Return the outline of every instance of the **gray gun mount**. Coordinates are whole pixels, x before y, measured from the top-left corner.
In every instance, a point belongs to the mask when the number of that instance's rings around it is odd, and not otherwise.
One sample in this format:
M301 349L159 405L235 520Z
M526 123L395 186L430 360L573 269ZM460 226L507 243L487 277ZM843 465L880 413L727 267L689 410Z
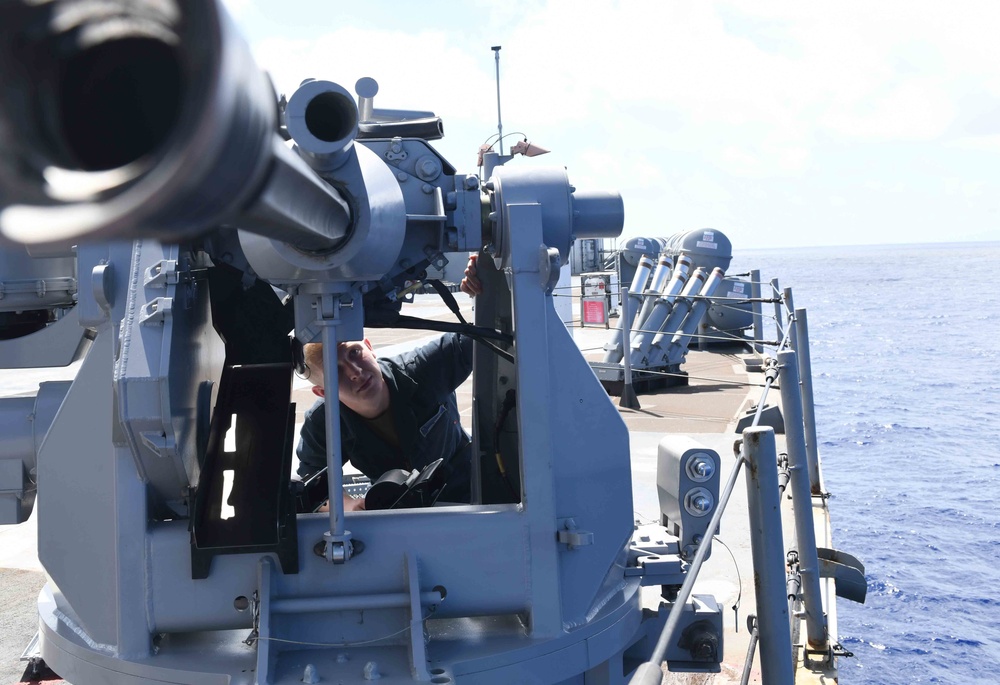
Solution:
M35 279L57 293L34 301L25 286L14 317L0 318L6 360L37 367L83 359L73 384L45 385L35 398L0 399L0 499L6 523L25 519L38 488L39 557L51 580L39 598L41 654L50 667L72 683L176 683L421 682L623 682L673 609L713 635L721 613L710 599L644 612L639 598L642 585L679 586L685 576L678 539L659 527L634 543L628 433L622 420L554 310L552 289L575 237L617 236L624 213L618 194L576 192L563 170L498 168L482 187L476 175L460 175L426 141L441 134L440 122L424 111L415 117L373 109L370 79L358 84L359 105L336 83L310 80L280 103L218 1L28 2L0 4L0 77L6 85L0 110L0 233L8 264L33 264L14 274L19 287ZM336 343L362 337L365 323L392 321L405 286L453 251L478 251L488 289L477 305L475 336L492 332L504 354L476 346L472 505L344 514L340 496L331 497L331 514L296 513L289 481L294 411L290 396L294 352L287 335L325 342L326 369L335 369ZM711 671L719 661L688 641L671 646L666 658ZM499 452L512 469L511 491L495 488L486 467ZM339 440L331 438L327 453L331 496L341 489ZM506 431L490 432L506 402L514 409ZM69 345L54 345L55 328L79 331ZM327 410L328 436L340 425L336 403ZM327 397L336 397L336 373L325 375Z

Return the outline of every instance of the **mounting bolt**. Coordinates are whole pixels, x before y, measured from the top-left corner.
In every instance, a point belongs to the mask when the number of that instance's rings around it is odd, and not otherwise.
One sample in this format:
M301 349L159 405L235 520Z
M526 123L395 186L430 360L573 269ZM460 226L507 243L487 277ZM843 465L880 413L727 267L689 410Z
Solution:
M365 680L376 680L381 679L382 676L378 669L377 662L373 661L369 661L364 666L362 675Z
M684 501L684 510L693 517L702 517L710 513L713 509L715 505L715 501L711 493L706 489L702 487L697 487L687 492Z
M441 171L441 166L437 159L431 155L426 155L417 160L415 167L415 173L422 181L432 181L440 175Z

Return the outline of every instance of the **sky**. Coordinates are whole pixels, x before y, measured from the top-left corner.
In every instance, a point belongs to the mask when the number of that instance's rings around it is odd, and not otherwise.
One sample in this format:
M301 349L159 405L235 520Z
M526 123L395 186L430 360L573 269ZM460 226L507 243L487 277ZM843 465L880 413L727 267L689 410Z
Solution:
M789 247L1000 239L1000 2L963 0L796 2L753 0L718 1L494 0L391 2L384 0L225 0L260 66L270 72L279 90L290 95L304 77L335 81L352 93L358 77L371 76L380 84L375 107L432 110L444 120L445 138L432 144L461 172L476 173L476 151L497 129L495 45L500 45L500 93L504 134L517 131L552 153L531 159L518 157L509 164L564 166L575 187L619 191L625 201L625 236L664 236L706 226L723 231L737 248ZM506 137L503 151L523 137Z

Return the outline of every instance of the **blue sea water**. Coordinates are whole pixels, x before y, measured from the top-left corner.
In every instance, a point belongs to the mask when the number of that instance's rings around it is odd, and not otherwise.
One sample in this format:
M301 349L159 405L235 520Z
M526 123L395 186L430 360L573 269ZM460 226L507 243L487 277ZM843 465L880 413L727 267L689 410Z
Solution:
M764 282L776 277L793 291L795 306L807 308L819 443L826 487L829 492L835 546L860 558L865 564L869 596L864 606L838 601L840 643L856 656L840 660L841 684L1000 683L1000 288L994 281L1000 261L1000 242L753 251L739 255L729 272L759 268Z

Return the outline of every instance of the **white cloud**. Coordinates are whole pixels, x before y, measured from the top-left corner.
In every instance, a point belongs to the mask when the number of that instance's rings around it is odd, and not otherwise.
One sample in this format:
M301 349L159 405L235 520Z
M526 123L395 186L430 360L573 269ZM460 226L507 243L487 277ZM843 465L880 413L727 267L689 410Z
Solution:
M358 77L372 76L380 83L375 107L445 110L457 117L486 117L492 109L490 74L460 50L449 46L449 37L445 32L432 30L410 33L345 27L323 35L314 40L291 39L282 37L269 38L254 45L255 57L271 74L279 89L290 95L304 77L335 80L352 93ZM435 65L448 65L445 71L439 71ZM377 46L392 46L383 50ZM460 88L448 84L463 84Z
M926 168L933 170L942 154L982 154L1000 147L995 121L1000 103L1000 3L990 1L852 0L821 4L784 1L729 0L712 3L685 1L512 0L502 3L473 0L461 7L429 0L397 22L384 22L385 7L372 0L363 12L382 10L382 22L363 22L328 12L337 23L305 40L276 28L254 45L255 53L286 91L305 76L332 78L351 90L358 76L373 75L382 87L375 106L434 110L444 118L448 137L438 147L463 171L480 141L495 130L496 112L492 44L501 44L501 78L505 132L521 129L554 153L531 163L566 164L574 184L625 189L643 214L627 214L647 225L660 223L657 196L668 197L674 217L708 216L715 222L736 217L751 235L754 220L766 229L801 218L801 209L779 217L775 205L804 207L831 197L829 223L865 204L852 194L874 182L888 195L922 201L906 161L880 163L898 147L922 145ZM977 187L977 167L959 167L952 158L958 188ZM836 154L857 156L844 175L824 168ZM248 0L226 0L238 15L264 20L268 13L247 11ZM282 0L282 13L301 14L304 0ZM742 211L774 211L772 218L739 216ZM992 179L981 188L985 196L1000 190ZM893 178L880 178L883 169L893 169ZM254 33L265 35L268 27L257 25ZM831 185L813 193L811 184ZM903 238L913 240L912 222Z
M983 195L986 185L982 182L972 182L959 178L947 178L943 180L945 192L948 195L958 196L964 198L975 198Z
M850 107L846 106L832 109L819 119L820 124L831 131L849 138L871 138L885 140L930 140L944 135L955 119L955 108L945 88L935 80L925 79L911 79L881 95L873 95Z

